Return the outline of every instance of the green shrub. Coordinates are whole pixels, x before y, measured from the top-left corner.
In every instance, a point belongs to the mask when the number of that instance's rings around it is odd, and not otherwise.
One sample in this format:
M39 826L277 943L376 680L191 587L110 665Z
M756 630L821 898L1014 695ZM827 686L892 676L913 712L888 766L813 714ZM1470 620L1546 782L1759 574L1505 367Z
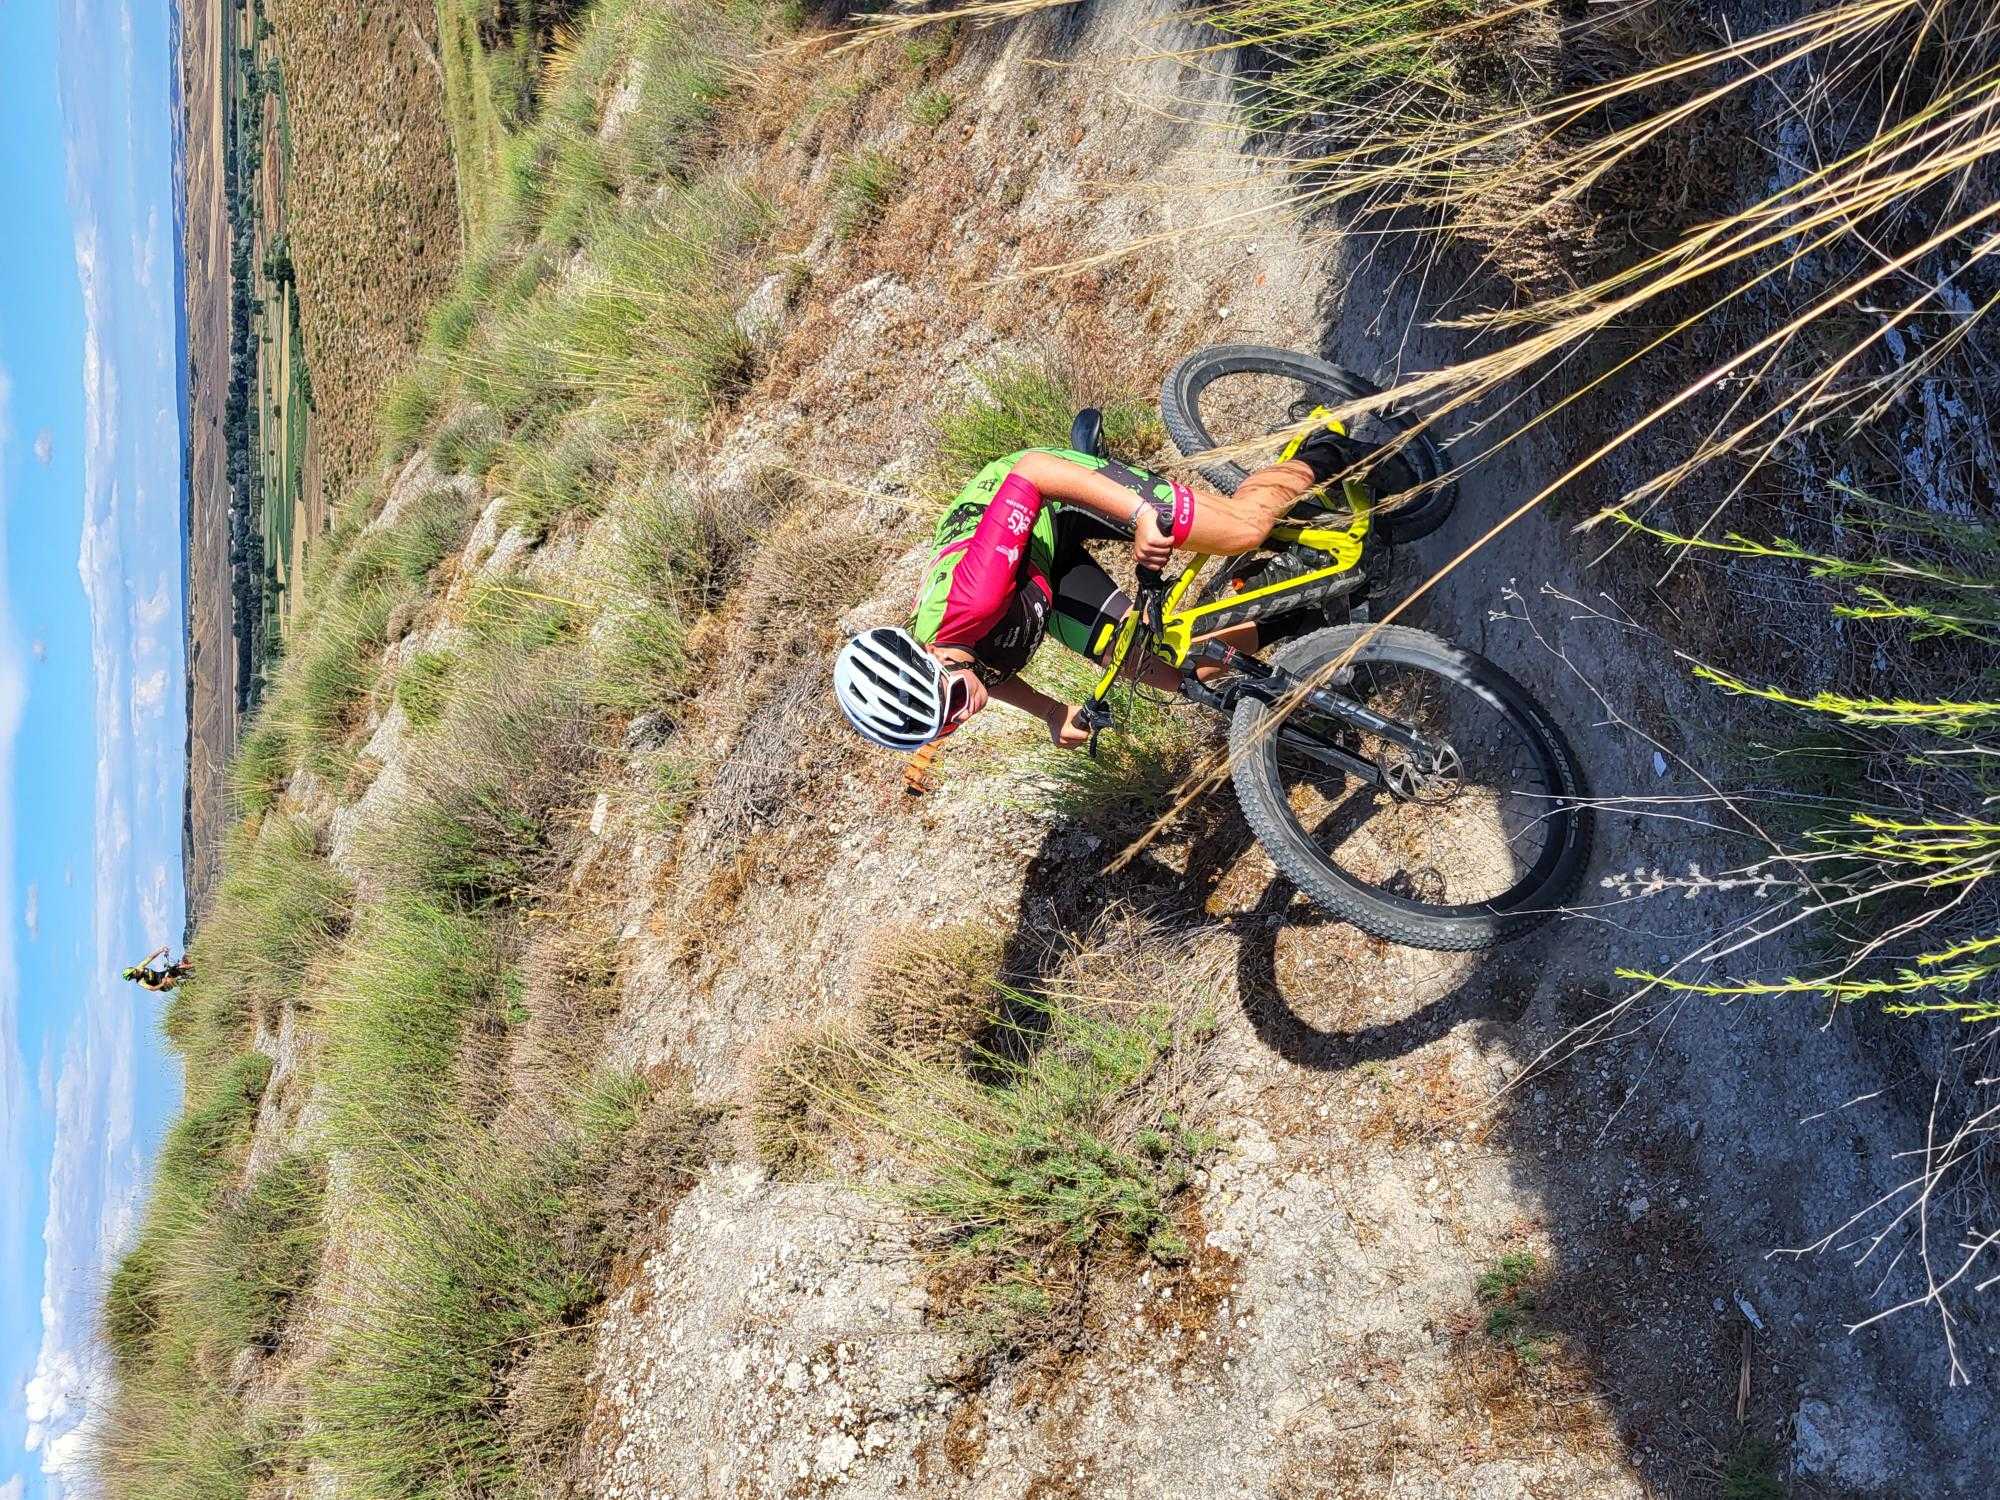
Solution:
M538 541L569 517L592 518L602 512L617 458L620 425L603 413L573 420L553 443L533 445L517 452L517 461L510 466L506 487L507 499L501 515L505 525L517 527Z
M211 907L189 947L195 973L175 992L166 1031L197 1071L247 1044L255 1023L273 1024L285 1004L300 997L345 930L353 901L349 883L320 855L312 828L300 821L268 815L260 823L237 825L224 846L221 877Z
M415 653L404 662L397 675L396 696L412 726L421 729L428 728L438 721L449 698L457 658L449 652L424 651Z
M384 882L430 899L472 907L504 905L517 900L561 864L555 838L588 761L597 720L587 704L585 674L571 651L548 652L526 661L503 651L470 656L461 668L460 686L444 716L413 752L406 765L407 789L389 817L363 831L356 853Z
M183 1206L204 1207L211 1203L248 1144L261 1100L274 1068L270 1058L259 1052L244 1052L198 1083L198 1090L164 1139L156 1168L156 1196L178 1212Z
M348 595L335 594L315 613L310 630L287 658L268 713L282 723L295 755L295 766L328 776L343 775L347 761L346 744L356 711L374 682L390 622L410 597L401 586L374 583ZM393 544L384 539L380 554L386 566L393 567Z
M833 1035L773 1056L753 1081L751 1121L762 1154L776 1165L783 1151L810 1168L815 1144L834 1128L852 1132L865 1154L890 1168L880 1190L909 1207L930 1229L938 1254L963 1266L956 1315L989 1352L1013 1341L1052 1306L1062 1267L1078 1254L1135 1253L1166 1264L1184 1260L1190 1249L1173 1221L1172 1204L1220 1141L1189 1124L1174 1104L1173 1067L1214 1035L1213 1015L1157 1004L1112 1015L1095 1013L1082 998L1059 1000L1009 989L999 992L1004 1008L993 1047L979 1052L970 1071L896 1047Z
M1083 407L1097 405L1104 413L1106 450L1129 461L1140 462L1162 443L1162 429L1151 407L1136 398L1098 395L1058 365L1011 363L980 379L978 389L939 421L939 453L949 484L959 484L987 463L1031 447L1066 448L1074 415Z
M635 51L639 87L636 102L619 138L627 178L639 182L684 178L708 138L718 105L729 89L729 60L689 36L681 17L665 9L642 15Z
M920 90L910 97L907 107L908 115L916 123L932 130L940 126L953 114L955 102L951 94L941 88L932 87Z
M478 294L473 291L467 277L462 277L459 287L435 304L427 320L426 339L430 347L442 353L452 353L464 348L477 325L479 315Z
M247 816L260 816L271 808L290 777L294 754L284 723L266 717L258 719L243 737L230 767L231 788L238 808Z
M409 504L392 527L385 530L386 554L398 578L414 588L424 584L434 569L446 558L456 554L464 545L474 518L472 502L455 486L440 486Z
M391 463L407 458L421 444L442 409L444 398L444 373L441 367L427 360L420 360L392 378L384 397L380 416L385 458Z
M553 132L547 179L540 190L548 206L540 228L543 240L561 252L583 244L593 224L614 198L614 162L610 149L603 145L595 131L563 129Z
M180 1380L154 1379L122 1384L107 1409L87 1430L89 1468L106 1494L158 1500L247 1500L257 1468L243 1429L240 1406L228 1397Z
M334 1147L352 1153L363 1179L400 1181L406 1169L420 1169L420 1155L460 1124L453 1101L453 1062L470 1026L495 1022L504 969L490 935L475 918L415 897L400 897L370 907L357 924L322 1002L323 1055L320 1076L327 1109L326 1136Z
M850 153L837 163L832 173L833 223L836 232L842 239L857 236L873 226L890 202L902 188L906 175L900 165L882 152L865 148Z
M505 435L493 413L482 406L473 405L460 408L441 425L432 443L433 458L439 469L446 473L461 473L483 478L490 472L505 446Z

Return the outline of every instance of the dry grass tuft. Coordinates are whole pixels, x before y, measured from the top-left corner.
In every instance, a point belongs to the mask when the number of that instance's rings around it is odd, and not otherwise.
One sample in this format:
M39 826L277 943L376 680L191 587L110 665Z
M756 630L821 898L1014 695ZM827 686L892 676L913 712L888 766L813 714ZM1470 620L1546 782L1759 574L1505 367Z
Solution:
M873 938L858 962L855 1001L862 1031L871 1044L932 1062L949 1063L965 1060L968 1050L990 1036L1002 1019L1007 990L1002 978L1007 948L1007 936L991 926L967 922L948 927L892 929Z

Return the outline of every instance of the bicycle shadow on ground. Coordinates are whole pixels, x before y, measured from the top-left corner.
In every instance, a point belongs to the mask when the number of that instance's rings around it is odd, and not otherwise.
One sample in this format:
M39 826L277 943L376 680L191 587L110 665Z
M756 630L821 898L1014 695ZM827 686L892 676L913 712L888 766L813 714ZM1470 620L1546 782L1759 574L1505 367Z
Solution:
M1129 910L1171 934L1226 932L1235 939L1238 1001L1261 1044L1289 1063L1318 1072L1336 1072L1413 1053L1469 1021L1507 1021L1516 1013L1504 975L1514 961L1501 956L1458 963L1468 982L1450 982L1407 1016L1350 1028L1316 1019L1319 998L1282 975L1278 941L1284 931L1339 926L1375 954L1392 946L1366 936L1311 903L1283 876L1271 872L1249 906L1234 904L1232 891L1243 883L1242 861L1256 856L1251 832L1226 787L1183 814L1158 844L1146 846L1118 869L1109 868L1123 848L1150 826L1149 818L1111 815L1052 827L1030 861L1003 963L1008 981L1030 991L1049 979L1063 954L1061 939L1083 940L1114 910Z

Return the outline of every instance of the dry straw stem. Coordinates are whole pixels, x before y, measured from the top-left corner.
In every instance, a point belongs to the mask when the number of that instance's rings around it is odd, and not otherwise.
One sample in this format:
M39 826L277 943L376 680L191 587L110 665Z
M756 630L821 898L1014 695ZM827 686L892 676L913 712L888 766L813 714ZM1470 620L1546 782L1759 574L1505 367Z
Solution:
M973 3L931 11L906 10L868 15L859 25L835 34L836 43L825 55L833 56L937 24L961 21L983 28L1039 12L1077 4L1080 0L977 0ZM812 38L792 44L792 48L820 45L824 39ZM898 0L898 4L909 5L912 0Z

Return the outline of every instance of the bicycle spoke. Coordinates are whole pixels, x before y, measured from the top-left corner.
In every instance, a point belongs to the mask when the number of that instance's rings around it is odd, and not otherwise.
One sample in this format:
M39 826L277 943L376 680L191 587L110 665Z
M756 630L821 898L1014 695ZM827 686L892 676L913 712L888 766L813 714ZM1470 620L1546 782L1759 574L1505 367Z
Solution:
M1466 905L1498 899L1514 888L1540 857L1549 835L1545 819L1554 799L1532 747L1513 723L1469 690L1423 671L1372 662L1358 669L1349 692L1375 712L1406 726L1446 749L1432 765L1382 737L1352 730L1335 739L1316 718L1313 730L1382 769L1393 790L1363 788L1282 743L1277 750L1279 773L1295 820L1323 855L1351 878L1390 894L1431 905Z

